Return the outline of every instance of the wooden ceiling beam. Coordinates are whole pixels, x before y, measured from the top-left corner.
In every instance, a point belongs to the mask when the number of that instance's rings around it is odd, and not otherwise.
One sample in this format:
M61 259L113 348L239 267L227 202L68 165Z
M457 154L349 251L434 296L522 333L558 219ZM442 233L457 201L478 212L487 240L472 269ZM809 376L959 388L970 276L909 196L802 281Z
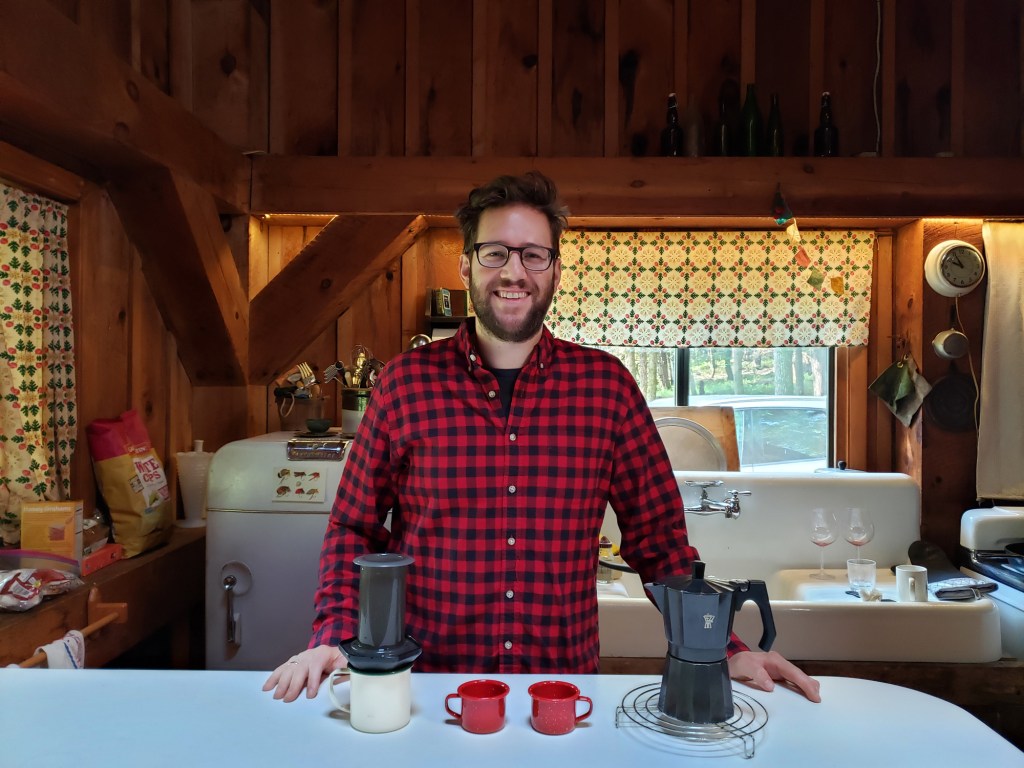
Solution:
M293 361L296 353L307 346L326 328L336 321L387 267L393 260L402 255L429 226L423 216L393 215L346 215L336 217L250 301L249 379L252 384L270 384Z
M142 269L166 325L176 338L179 357L193 386L246 384L249 309L247 293L242 283L213 198L202 189L182 176L166 169L154 169L146 172L135 172L111 182L109 190L125 230L140 253Z
M35 0L0 0L0 136L47 160L102 181L148 165L166 166L192 179L214 197L224 212L240 213L248 211L250 162L206 127L198 119L127 64L89 38L82 29L49 3Z
M969 216L1024 217L1024 158L558 158L420 157L382 158L265 156L253 159L253 213L393 213L450 215L472 188L498 175L536 169L553 177L574 216L657 217L761 217L770 223L771 201L779 185L797 218Z

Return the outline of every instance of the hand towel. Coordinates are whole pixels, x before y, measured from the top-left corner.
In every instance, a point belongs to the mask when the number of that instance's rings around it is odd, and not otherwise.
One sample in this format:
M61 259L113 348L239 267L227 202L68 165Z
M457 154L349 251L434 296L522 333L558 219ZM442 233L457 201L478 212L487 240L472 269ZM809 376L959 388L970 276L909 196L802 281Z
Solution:
M78 669L83 667L85 662L85 640L81 632L77 630L70 630L64 637L36 649L36 653L42 652L46 654L47 660L47 667L51 669Z

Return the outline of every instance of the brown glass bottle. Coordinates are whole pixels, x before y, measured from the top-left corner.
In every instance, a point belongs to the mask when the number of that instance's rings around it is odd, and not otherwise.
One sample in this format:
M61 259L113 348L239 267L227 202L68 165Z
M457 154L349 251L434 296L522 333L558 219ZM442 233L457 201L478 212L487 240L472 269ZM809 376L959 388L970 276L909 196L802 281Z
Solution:
M822 93L819 124L814 133L814 156L825 157L837 156L839 152L838 130L833 121L832 109L830 93L826 91Z
M679 122L678 107L675 93L669 93L666 120L666 125L661 134L661 155L666 156L681 156L683 148L683 130Z

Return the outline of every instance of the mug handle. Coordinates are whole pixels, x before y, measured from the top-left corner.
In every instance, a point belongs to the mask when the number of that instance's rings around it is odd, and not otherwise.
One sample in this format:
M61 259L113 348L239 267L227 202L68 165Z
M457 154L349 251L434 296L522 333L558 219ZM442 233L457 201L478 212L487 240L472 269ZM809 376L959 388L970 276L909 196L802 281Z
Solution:
M449 703L453 698L457 698L461 700L463 698L457 693L448 693L444 698L444 708L448 714L455 718L457 720L462 720L462 713L453 710Z
M337 709L345 713L350 713L349 703L344 703L339 701L334 691L334 685L336 678L345 675L351 675L350 669L348 667L334 670L329 676L327 682L327 688L330 698Z
M446 696L445 703L445 709L449 714L457 719L461 720L462 716L462 712L455 712L450 706L450 702L454 699L461 699L461 696L457 693L451 693Z
M588 707L586 712L575 717L575 721L577 724L591 715L593 708L592 700L588 697L582 695L577 698L577 702L583 701L587 703Z

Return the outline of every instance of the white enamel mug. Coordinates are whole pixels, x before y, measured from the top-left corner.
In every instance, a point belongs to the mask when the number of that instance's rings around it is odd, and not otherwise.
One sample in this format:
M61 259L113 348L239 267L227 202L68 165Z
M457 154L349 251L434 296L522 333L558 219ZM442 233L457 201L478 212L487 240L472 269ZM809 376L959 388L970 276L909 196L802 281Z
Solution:
M328 678L327 689L331 699L337 709L348 715L353 729L368 733L386 733L401 729L409 723L411 716L411 665L402 670L390 672L364 672L350 668L335 670ZM347 702L339 700L335 690L335 685L341 677L350 677L350 696Z
M924 566L914 565L896 565L897 594L899 602L927 602L928 598L927 583L927 570Z

